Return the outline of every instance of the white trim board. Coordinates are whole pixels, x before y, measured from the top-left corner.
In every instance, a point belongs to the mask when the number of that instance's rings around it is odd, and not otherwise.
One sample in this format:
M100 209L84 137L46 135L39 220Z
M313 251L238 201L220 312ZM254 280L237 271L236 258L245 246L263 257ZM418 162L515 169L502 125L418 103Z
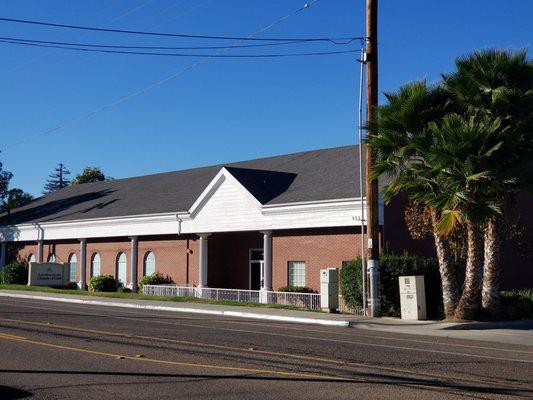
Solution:
M362 213L360 200L356 198L280 204L276 205L262 205L225 167L221 169L187 212L182 212L100 218L95 219L64 221L56 221L0 227L0 241L21 241L54 240L159 235L172 235L221 232L340 227L359 226ZM380 222L383 222L383 204L380 202Z

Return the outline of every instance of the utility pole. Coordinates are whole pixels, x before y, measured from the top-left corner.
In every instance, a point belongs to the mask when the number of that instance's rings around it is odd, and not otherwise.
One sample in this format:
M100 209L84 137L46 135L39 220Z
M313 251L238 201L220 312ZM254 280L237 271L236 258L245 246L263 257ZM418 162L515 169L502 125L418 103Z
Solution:
M375 155L367 145L366 170L367 233L368 241L367 252L368 262L371 309L370 315L376 317L380 315L380 304L378 292L379 270L379 226L378 215L379 211L378 194L379 188L377 179L370 179L370 173L373 167ZM367 39L366 54L366 123L371 126L376 114L378 102L378 45L377 41L378 13L378 0L366 0L366 35ZM370 136L376 133L369 129L366 134Z

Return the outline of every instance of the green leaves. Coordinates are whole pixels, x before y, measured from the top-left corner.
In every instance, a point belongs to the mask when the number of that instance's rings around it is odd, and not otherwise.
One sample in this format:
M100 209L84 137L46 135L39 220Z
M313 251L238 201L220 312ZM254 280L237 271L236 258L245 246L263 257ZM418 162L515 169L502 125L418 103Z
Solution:
M430 86L423 81L403 85L396 93L385 93L387 103L379 108L376 122L371 127L375 133L367 142L377 156L375 166L370 175L374 178L385 174L393 178L383 187L384 200L388 201L397 194L403 193L442 214L437 227L440 232L450 234L458 224L468 221L479 224L501 213L507 198L520 188L533 188L531 168L533 147L533 65L527 60L525 51L515 52L490 50L471 54L456 61L456 72L443 76L443 85Z

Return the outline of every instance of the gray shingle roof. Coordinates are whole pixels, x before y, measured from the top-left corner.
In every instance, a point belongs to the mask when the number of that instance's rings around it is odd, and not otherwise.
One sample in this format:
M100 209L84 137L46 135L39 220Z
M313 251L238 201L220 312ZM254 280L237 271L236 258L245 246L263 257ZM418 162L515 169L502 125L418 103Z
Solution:
M345 146L335 148L316 150L232 163L158 174L70 186L37 199L28 205L12 211L10 216L4 215L0 216L0 225L40 222L61 221L187 211L222 167L226 167L262 204L275 204L359 197L358 160L357 146Z

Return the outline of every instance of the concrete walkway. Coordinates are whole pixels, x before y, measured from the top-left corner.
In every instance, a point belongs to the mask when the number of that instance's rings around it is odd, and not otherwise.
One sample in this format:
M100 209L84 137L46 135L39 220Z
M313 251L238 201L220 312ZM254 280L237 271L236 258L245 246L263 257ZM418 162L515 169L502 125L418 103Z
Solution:
M411 334L488 341L533 346L533 320L491 323L487 322L465 322L409 321L393 318L382 318L362 317L344 314L331 314L318 312L300 311L261 307L230 306L210 304L128 299L91 296L58 294L52 293L9 290L0 290L0 297L5 297L104 306L186 313L223 316L305 324L319 325L337 327L346 327L404 334Z

